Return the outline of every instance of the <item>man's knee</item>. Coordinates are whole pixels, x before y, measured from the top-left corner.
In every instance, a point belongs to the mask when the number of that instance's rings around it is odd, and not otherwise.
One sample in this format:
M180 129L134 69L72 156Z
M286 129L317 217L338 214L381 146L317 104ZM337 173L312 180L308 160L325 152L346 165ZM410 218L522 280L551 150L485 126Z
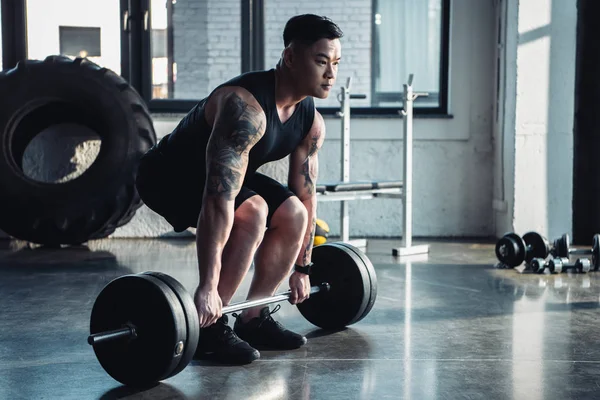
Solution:
M238 208L235 213L234 221L234 225L245 230L254 236L258 237L263 235L266 227L268 212L268 206L265 200L260 196L254 195L243 202Z
M283 228L292 230L301 234L305 233L308 222L308 213L306 208L300 200L297 197L293 196L287 199L279 206L273 215L271 222L271 227Z

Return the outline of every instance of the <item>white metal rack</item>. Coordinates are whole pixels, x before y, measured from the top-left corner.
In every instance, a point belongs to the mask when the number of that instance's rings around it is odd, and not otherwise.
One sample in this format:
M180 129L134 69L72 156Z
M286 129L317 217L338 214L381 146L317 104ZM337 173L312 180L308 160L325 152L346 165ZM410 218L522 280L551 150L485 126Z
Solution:
M351 95L351 79L350 77L338 96L342 109L336 114L342 118L341 141L341 182L334 184L328 184L318 185L318 201L337 201L341 202L340 219L341 241L348 243L360 248L366 248L368 240L363 238L350 240L349 236L350 224L348 201L357 200L366 200L376 198L397 198L402 200L403 206L403 222L402 247L392 249L393 256L405 256L429 253L429 245L412 246L412 214L413 134L413 102L419 96L426 96L426 93L415 93L412 88L413 74L409 74L408 84L404 84L404 107L402 111L404 123L404 164L403 179L401 184L387 181L377 182L364 182L364 187L357 190L343 190L344 184L350 185L350 99L366 98L366 95Z

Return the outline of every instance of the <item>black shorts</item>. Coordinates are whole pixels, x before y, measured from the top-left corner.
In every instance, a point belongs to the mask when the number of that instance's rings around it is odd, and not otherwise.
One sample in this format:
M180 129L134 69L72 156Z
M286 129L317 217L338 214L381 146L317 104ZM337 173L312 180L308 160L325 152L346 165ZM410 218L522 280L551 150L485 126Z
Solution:
M181 232L190 227L196 228L201 208L205 181L205 169L197 165L193 166L188 162L171 162L155 148L151 148L142 158L139 165L136 181L137 190L144 203L151 209L165 218L173 227L176 232ZM245 201L255 195L260 195L268 205L268 210L267 226L269 226L273 212L288 198L295 195L288 188L277 181L258 172L246 177L244 184L235 199L235 210Z

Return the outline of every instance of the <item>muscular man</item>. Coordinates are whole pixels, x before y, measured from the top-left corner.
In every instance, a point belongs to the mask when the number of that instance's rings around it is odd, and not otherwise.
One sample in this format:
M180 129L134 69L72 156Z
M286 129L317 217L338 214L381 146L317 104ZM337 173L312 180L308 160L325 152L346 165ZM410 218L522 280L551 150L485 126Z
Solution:
M305 267L310 264L317 206L315 188L318 169L317 152L324 142L325 128L323 118L315 109L313 98L327 98L336 79L341 50L340 39L344 33L329 18L308 14L294 17L287 22L283 32L284 48L281 59L273 69L243 74L220 85L190 111L173 132L166 136L142 158L139 168L137 182L138 191L147 206L163 216L178 232L195 226L200 280L194 296L201 328L201 338L197 356L235 364L249 363L261 356L256 348L293 349L306 344L306 338L285 328L271 316L278 308L271 311L268 307L249 309L237 316L233 329L229 328L227 316L221 314L222 306L229 303L254 260L255 269L247 300L271 296L288 275L292 304L300 303L309 297L310 282ZM256 171L260 165L289 156L288 187Z

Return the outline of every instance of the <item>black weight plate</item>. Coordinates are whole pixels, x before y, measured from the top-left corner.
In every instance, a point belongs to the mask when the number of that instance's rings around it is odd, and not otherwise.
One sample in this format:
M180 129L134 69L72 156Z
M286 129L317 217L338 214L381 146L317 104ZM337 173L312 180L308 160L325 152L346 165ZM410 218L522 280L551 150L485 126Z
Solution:
M90 327L90 334L121 328L127 322L136 326L137 339L120 339L100 343L94 346L94 351L101 365L110 376L125 385L134 386L148 386L168 377L178 364L182 355L179 350L187 338L185 315L180 301L169 287L156 277L140 274L119 277L110 282L99 294L92 309Z
M564 234L563 234L561 238L557 240L556 246L557 250L557 256L561 258L565 258L569 257L570 238L568 234L566 233Z
M174 376L183 370L189 364L193 357L199 342L200 329L197 311L192 297L182 284L174 278L164 273L150 271L144 273L158 278L170 287L178 298L182 305L185 316L187 328L187 340L180 360L177 366L168 377Z
M495 248L495 252L498 260L504 264L513 267L519 266L525 259L525 243L521 237L515 233L507 233L498 241Z
M341 242L337 242L337 244L341 245L353 251L366 268L369 277L370 283L370 295L369 300L365 309L362 315L354 323L358 322L368 315L374 305L375 301L376 301L378 284L375 270L370 260L366 255L366 254L359 249L347 243Z
M361 320L368 315L374 305L375 301L376 301L378 284L375 270L370 260L366 255L366 254L356 247L344 242L337 242L338 244L343 246L353 251L356 255L364 264L367 270L370 280L370 297L366 307L363 313L355 323Z
M371 285L368 272L363 262L349 249L335 243L326 243L313 248L312 259L314 265L310 277L311 285L315 286L325 282L330 283L330 291L316 294L298 305L299 311L308 321L317 326L326 329L339 329L352 324L361 318L370 300L370 289Z
M525 252L525 260L528 264L533 258L539 258L546 259L549 253L549 243L543 236L536 232L527 232L522 236L524 243L525 241L526 246L530 246L531 250Z
M600 268L600 234L596 234L593 236L592 257L592 262L593 270L597 272Z

